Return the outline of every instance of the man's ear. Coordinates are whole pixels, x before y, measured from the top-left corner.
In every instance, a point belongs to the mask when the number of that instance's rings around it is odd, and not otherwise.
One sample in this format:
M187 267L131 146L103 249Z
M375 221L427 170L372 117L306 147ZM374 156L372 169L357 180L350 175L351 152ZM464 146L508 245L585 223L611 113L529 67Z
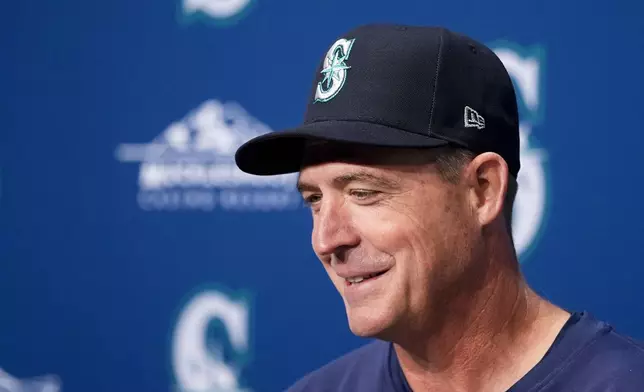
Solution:
M463 173L465 182L468 187L468 196L472 210L476 215L481 226L486 226L490 224L503 214L504 202L508 186L508 169L507 164L501 156L495 153L488 152L479 155L474 158L466 168Z

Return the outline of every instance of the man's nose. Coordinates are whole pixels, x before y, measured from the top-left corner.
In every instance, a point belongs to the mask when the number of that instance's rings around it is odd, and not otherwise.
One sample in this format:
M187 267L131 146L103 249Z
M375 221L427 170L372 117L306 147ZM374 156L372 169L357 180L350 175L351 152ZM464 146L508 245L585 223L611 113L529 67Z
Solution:
M360 243L360 238L353 221L348 206L342 202L334 200L329 200L323 204L318 212L314 217L314 222L312 241L314 250L318 256L327 257L340 252L343 249L351 248L356 246Z

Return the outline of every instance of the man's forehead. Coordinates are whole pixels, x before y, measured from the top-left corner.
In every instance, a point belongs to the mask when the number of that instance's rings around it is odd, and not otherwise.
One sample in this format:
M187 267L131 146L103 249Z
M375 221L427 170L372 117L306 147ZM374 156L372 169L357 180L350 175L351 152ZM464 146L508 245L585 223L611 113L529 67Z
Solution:
M418 174L427 165L435 161L436 149L400 148L362 145L315 140L308 142L305 149L303 163L298 174L298 188L312 187L312 181L316 182L322 178L326 181L331 181L337 185L354 181L366 181L386 187L392 188L400 185L402 179L400 175L406 172ZM317 169L325 168L321 171Z
M389 189L395 189L400 187L402 183L402 178L386 171L381 168L363 165L341 163L339 164L331 164L331 168L324 168L320 170L319 167L305 168L298 173L297 187L300 191L317 188L319 183L326 183L338 187L342 187L355 182L368 183Z

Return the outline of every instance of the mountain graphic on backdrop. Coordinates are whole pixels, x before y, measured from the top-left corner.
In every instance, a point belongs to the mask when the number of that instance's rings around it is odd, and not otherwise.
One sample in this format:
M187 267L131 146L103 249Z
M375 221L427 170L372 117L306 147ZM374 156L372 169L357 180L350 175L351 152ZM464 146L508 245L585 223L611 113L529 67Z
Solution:
M180 121L170 124L165 131L152 141L153 145L166 147L162 150L157 148L153 156L146 156L146 161L160 160L165 161L206 161L216 158L226 158L233 159L236 149L247 140L270 131L268 127L250 116L241 106L233 103L224 104L210 99L191 112Z
M190 112L183 118L170 124L162 133L147 144L124 144L119 147L116 154L118 160L126 162L192 162L233 161L235 152L240 145L254 137L270 132L270 128L254 118L239 105L231 102L223 103L213 99L205 102Z

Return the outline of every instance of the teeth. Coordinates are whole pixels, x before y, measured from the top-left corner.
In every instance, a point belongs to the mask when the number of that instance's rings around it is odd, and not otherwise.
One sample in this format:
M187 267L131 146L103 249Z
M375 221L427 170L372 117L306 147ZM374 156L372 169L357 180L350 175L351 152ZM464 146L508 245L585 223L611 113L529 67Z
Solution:
M369 275L358 277L351 278L347 278L347 281L352 284L359 283L365 280L366 279L368 279L377 275L378 274L369 274Z

